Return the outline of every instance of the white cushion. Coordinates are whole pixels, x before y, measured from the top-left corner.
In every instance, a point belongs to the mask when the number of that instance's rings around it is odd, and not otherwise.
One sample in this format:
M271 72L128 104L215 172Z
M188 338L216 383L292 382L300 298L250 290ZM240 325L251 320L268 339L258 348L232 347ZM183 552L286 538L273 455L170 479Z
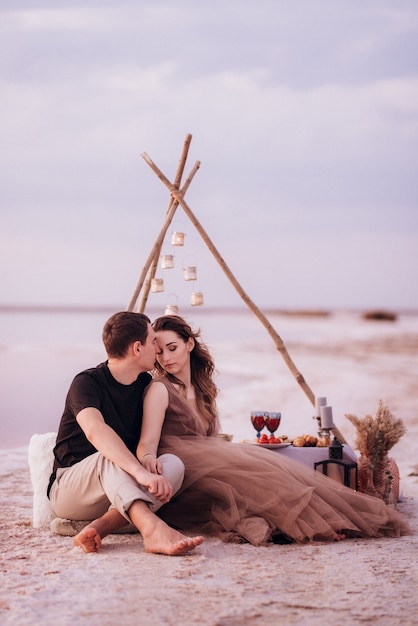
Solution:
M49 528L50 523L54 516L52 512L49 500L46 494L50 476L53 468L53 448L55 444L57 433L52 432L43 434L35 434L31 437L28 449L28 459L30 474L33 490L33 528Z
M55 445L57 433L51 432L43 434L35 434L31 437L28 449L28 459L30 474L33 490L33 528L47 528L58 534L69 536L76 535L89 521L74 521L57 518L53 513L46 493L53 467L54 456L53 455L53 449ZM139 532L131 523L114 532L118 534L131 533ZM54 520L53 524L50 523Z

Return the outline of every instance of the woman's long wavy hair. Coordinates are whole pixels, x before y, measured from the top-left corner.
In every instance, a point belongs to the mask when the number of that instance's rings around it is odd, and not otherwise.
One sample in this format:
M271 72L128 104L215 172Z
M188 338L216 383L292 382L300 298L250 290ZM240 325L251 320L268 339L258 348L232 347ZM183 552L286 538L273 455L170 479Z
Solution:
M213 434L218 428L218 413L216 403L216 399L218 391L213 379L215 368L214 360L205 344L201 341L200 330L194 332L189 324L182 317L175 315L168 315L157 318L152 325L155 332L164 331L173 331L186 343L190 337L194 339L194 346L190 353L191 373L191 381L195 389L197 407L201 416L208 425L208 434ZM181 386L185 391L185 385L174 376L165 371L163 367L157 362L155 368L156 372L164 375L173 382Z

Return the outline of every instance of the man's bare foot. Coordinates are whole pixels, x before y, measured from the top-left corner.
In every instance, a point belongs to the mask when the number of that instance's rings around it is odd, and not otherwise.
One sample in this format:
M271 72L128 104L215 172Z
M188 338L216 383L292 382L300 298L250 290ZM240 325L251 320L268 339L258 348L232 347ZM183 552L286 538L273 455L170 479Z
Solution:
M73 542L74 546L80 547L87 553L96 552L100 549L101 545L101 538L97 531L94 527L89 525L83 529L73 538Z
M156 553L174 556L179 556L191 552L194 548L203 543L204 539L202 536L192 537L188 537L170 527L159 518L155 518L152 525L145 530L144 527L141 531L144 543L145 551L151 553Z
M170 527L160 518L151 511L147 503L140 500L133 502L128 512L129 517L141 534L144 542L145 551L149 553L156 553L175 556L187 554L204 541L203 536L192 537L188 537Z
M101 541L105 536L122 528L127 525L127 520L115 509L109 509L105 514L93 521L84 528L74 537L73 541L74 545L82 548L86 553L97 552L101 546Z

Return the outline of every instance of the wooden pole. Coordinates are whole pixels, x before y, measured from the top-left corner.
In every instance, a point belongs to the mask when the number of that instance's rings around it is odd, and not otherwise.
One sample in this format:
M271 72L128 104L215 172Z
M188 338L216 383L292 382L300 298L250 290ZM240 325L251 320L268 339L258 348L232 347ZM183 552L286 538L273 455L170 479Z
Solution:
M249 308L261 322L273 340L277 349L281 354L287 366L299 385L306 395L313 406L315 405L315 396L302 375L291 358L287 350L283 341L264 314L260 310L244 290L231 271L207 233L185 200L182 194L166 177L145 152L141 156L170 191L171 195L181 206L197 230L229 280L236 290L239 295ZM344 444L346 441L338 429L334 427L333 431Z
M169 221L164 223L164 226L158 239L158 250L156 246L154 257L151 262L148 275L143 286L140 303L138 308L138 312L144 312L148 297L152 279L155 275L162 246L166 233L170 224L179 205L178 201L171 197L171 201L167 213L170 217ZM182 194L185 194L191 183L193 178L200 166L200 161L196 161L183 186L180 190Z
M151 278L154 276L164 238L178 206L178 202L171 197L163 225L141 271L138 281L127 307L127 311L132 311L134 308L144 283L145 278L152 263L153 265L145 290L145 296L143 295L139 309L141 313L145 308L151 282ZM185 139L176 174L174 186L179 189L192 137L189 133ZM196 171L200 166L200 162L196 162L194 167L188 177L182 191L185 194Z
M163 242L162 239L159 249L156 253L151 265L147 278L143 287L140 303L138 309L139 312L144 312L148 298L152 279L154 278L157 268ZM192 137L192 135L188 134L185 140L183 150L179 162L175 178L174 185L176 189L180 189L181 180L184 170ZM182 193L185 194L197 170L200 166L200 161L197 161L191 171L182 189ZM173 215L178 206L178 202L173 198L171 196L167 213L170 211L171 205L174 201L175 205ZM168 224L165 229L164 238L168 228Z
M282 340L271 324L265 316L250 298L239 283L231 271L207 233L194 214L184 199L182 195L170 182L149 157L145 152L141 155L147 163L160 179L168 188L173 196L179 203L201 236L226 275L240 296L250 309L262 323L274 341L277 349L279 350L292 373L312 404L315 405L315 397L302 375L298 370L290 357Z

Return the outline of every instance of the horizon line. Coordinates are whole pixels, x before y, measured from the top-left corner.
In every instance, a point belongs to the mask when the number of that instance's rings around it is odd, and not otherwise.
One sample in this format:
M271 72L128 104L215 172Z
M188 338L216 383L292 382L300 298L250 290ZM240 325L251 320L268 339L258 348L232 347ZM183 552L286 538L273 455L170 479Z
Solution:
M0 313L49 313L53 312L58 313L99 313L103 312L110 313L126 310L125 308L108 304L60 304L16 303L0 304ZM339 306L323 308L307 307L275 307L271 306L259 307L261 311L268 314L299 315L326 316L339 312L361 313L368 312L378 312L404 314L418 314L418 308L409 307L347 307ZM212 306L204 305L204 309L206 313L239 312L250 310L245 304L238 306ZM159 311L162 307L152 306L147 309L153 311ZM194 307L189 305L186 311L203 308L201 307Z

